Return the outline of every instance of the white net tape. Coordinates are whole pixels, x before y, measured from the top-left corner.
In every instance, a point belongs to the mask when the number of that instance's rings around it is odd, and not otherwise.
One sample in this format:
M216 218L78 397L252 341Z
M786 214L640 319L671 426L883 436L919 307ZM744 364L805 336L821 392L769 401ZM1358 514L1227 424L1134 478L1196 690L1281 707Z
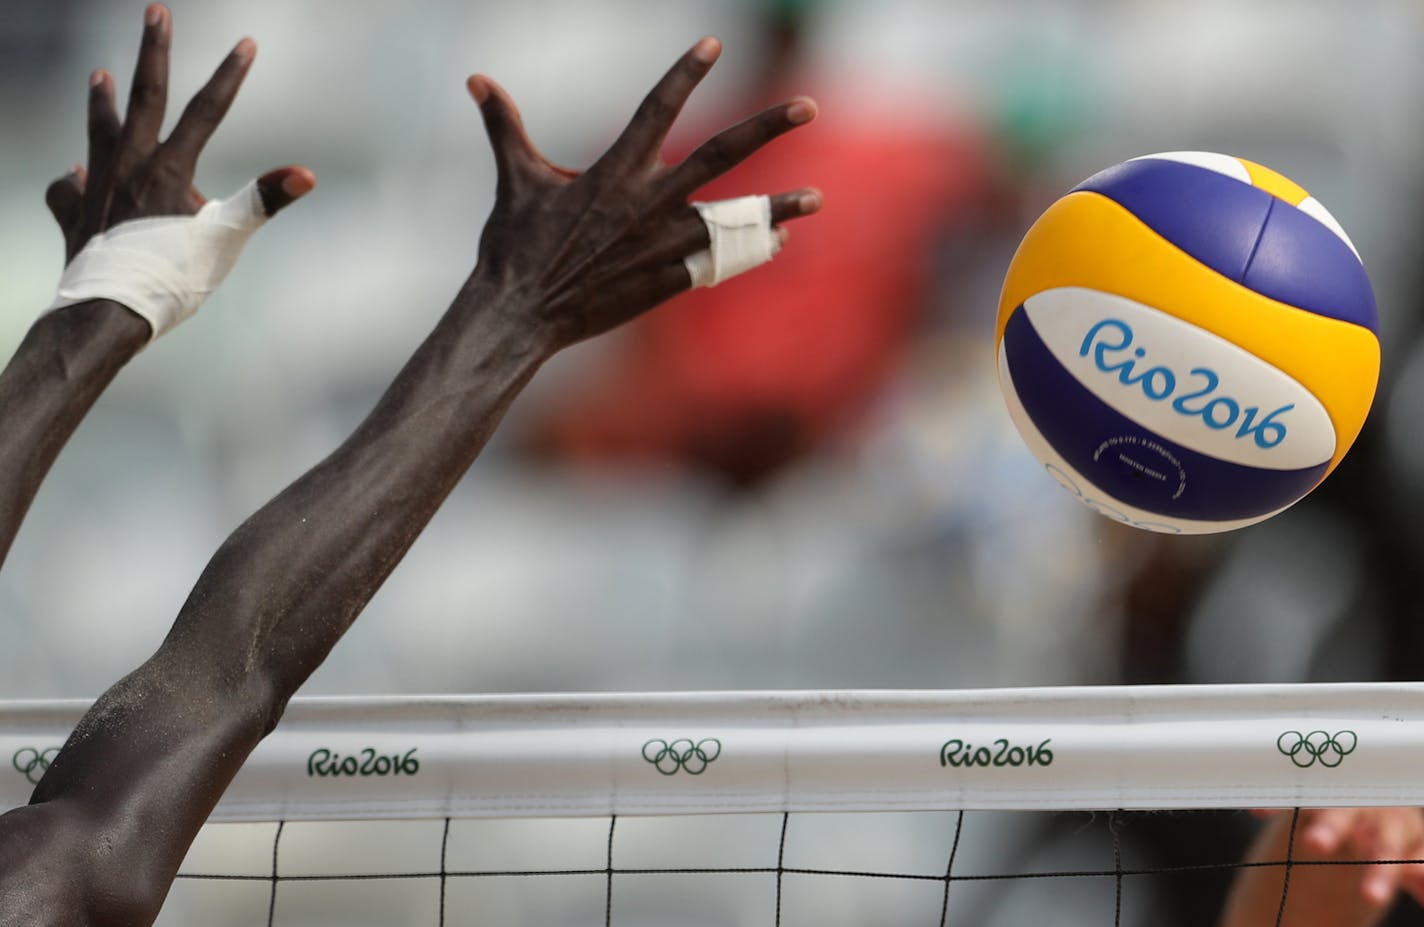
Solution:
M952 809L1182 809L1424 805L1424 782L1416 763L1424 754L1424 684L1288 686L1122 687L918 692L858 691L546 695L461 697L305 699L294 701L278 728L251 757L213 816L214 821L269 821L688 814L719 812L885 811ZM0 809L21 804L86 707L82 702L0 703Z

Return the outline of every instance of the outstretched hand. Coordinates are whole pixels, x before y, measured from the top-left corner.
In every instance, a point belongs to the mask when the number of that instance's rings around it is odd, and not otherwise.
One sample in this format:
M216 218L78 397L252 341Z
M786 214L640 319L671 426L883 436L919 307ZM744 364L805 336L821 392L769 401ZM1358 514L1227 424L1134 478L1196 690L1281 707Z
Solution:
M1331 859L1413 860L1424 859L1424 811L1417 807L1363 808L1303 810L1297 825L1299 843L1310 858ZM1397 892L1405 891L1417 901L1424 901L1424 863L1380 864L1356 868L1352 881L1361 900L1381 908L1394 900Z
M172 23L170 11L161 4L152 4L145 10L145 25L125 118L121 120L117 112L115 81L103 68L91 74L88 113L88 161L50 184L45 200L65 236L67 264L94 235L126 220L156 216L193 214L207 201L192 184L199 155L230 107L256 55L256 42L246 37L235 46L203 88L191 99L167 140L158 141L166 107ZM257 181L264 207L269 217L315 187L315 177L308 168L296 166L269 171Z
M1349 863L1364 860L1399 861L1424 859L1424 810L1413 807L1381 808L1302 809L1296 819L1291 857L1297 864L1291 871L1285 916L1279 923L1299 927L1363 927L1379 923L1401 890L1424 903L1424 862ZM1222 927L1271 927L1278 923L1283 874L1279 866L1243 869L1232 890ZM1288 812L1267 812L1267 825L1250 853L1251 862L1274 862L1286 859L1293 816Z
M471 280L516 287L539 307L539 318L533 320L551 339L554 350L614 328L691 285L683 258L708 247L708 230L688 199L700 187L735 166L773 139L816 117L815 102L803 97L769 108L715 135L677 165L663 163L659 148L692 91L710 69L722 50L718 40L705 37L681 57L646 97L617 141L584 173L554 165L540 153L526 134L516 107L506 92L486 76L471 76L466 85L482 111L498 170L496 201L480 242L478 266ZM816 212L821 207L821 194L808 188L771 196L771 220L774 225Z

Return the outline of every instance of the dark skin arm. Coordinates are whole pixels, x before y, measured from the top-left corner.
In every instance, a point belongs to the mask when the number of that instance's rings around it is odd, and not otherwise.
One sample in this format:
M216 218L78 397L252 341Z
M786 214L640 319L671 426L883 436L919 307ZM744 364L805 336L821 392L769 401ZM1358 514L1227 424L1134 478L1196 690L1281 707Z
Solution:
M67 264L94 235L126 220L153 216L193 214L205 201L192 185L198 156L231 104L252 61L256 46L249 40L241 41L188 106L167 141L157 140L165 109L171 19L166 9L156 5L147 10L143 42L126 115L122 122L116 109L114 79L104 70L95 71L89 83L89 166L75 168L50 186L45 199L64 233ZM150 327L144 319L115 301L95 300L46 314L34 323L0 377L0 563L5 557L43 479L66 442L117 372L150 341ZM273 170L259 180L259 189L269 216L312 188L315 179L305 167Z
M487 77L471 77L468 87L481 109L499 170L496 204L481 238L477 266L440 321L356 432L337 450L240 526L213 557L155 656L101 697L50 767L27 808L0 820L0 925L9 909L52 910L35 900L43 892L95 924L150 924L187 848L245 758L278 720L287 702L345 632L479 453L516 394L546 359L565 346L618 326L689 286L681 258L708 245L705 226L687 201L692 192L778 135L814 117L814 104L802 98L764 111L714 137L677 166L662 163L658 151L678 111L721 51L718 42L706 38L681 58L648 96L617 143L585 173L553 166L531 145L510 97ZM42 843L48 867L63 867L65 878L24 871L35 845L5 863L6 829ZM804 189L773 197L773 221L780 223L818 210L819 194Z

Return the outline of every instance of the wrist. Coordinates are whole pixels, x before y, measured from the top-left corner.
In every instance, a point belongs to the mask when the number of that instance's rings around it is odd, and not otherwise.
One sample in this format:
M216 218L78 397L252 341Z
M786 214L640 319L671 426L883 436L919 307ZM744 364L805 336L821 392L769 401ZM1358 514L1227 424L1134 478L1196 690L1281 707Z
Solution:
M496 344L513 359L523 359L537 367L568 343L546 319L542 298L529 289L498 279L477 267L461 288L450 308L447 318L453 317L463 330L485 345Z
M151 327L146 320L121 303L103 298L85 301L51 311L40 317L31 328L31 336L73 357L105 358L125 362L147 345L151 337Z

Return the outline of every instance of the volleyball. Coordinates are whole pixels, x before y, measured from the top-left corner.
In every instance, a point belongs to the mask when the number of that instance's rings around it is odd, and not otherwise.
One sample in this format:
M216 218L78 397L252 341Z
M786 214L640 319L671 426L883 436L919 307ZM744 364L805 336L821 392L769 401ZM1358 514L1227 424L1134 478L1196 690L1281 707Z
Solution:
M999 381L1016 428L1048 473L1091 509L1130 526L1167 533L1210 533L1240 528L1268 518L1303 498L1338 465L1362 427L1375 393L1380 365L1377 312L1371 285L1355 246L1326 207L1290 179L1249 160L1208 152L1171 152L1129 160L1094 175L1054 202L1030 228L1011 261L1001 294L996 329Z

